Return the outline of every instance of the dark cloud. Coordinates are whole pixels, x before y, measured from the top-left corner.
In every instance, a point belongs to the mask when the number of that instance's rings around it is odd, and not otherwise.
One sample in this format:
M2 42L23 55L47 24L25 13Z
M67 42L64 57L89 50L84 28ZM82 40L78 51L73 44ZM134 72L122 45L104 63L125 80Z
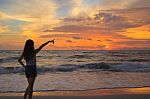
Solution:
M91 20L90 16L89 18L80 17L76 17L74 18L65 18L62 20L66 23L71 22L81 22L90 21Z
M71 43L73 42L70 40L66 40L66 42Z
M85 38L77 36L76 36L71 37L76 40L80 40L81 39L86 40L90 40L91 42L92 38Z
M71 37L79 35L80 37L80 34L53 34L49 35L41 35L40 38L47 38L60 37L68 37L73 38Z
M97 48L105 48L107 46L105 45L97 45Z
M98 42L102 42L102 40L97 40Z
M87 38L87 40L93 40L91 38Z
M110 39L106 39L104 40L108 43L112 43L114 41Z
M94 20L98 20L102 18L104 19L102 20L98 23L102 22L103 23L105 28L104 28L106 32L113 31L115 32L113 33L118 32L122 32L129 28L133 28L141 26L146 24L148 23L144 21L139 19L130 20L130 18L115 14L113 12L105 13L107 12L103 13L100 12L98 13L94 16ZM125 10L123 13L127 13Z
M71 38L78 40L82 39L84 38L80 37L75 36Z
M69 32L74 33L81 33L90 31L94 31L97 30L97 31L101 29L99 27L87 26L73 25L64 25L59 27L54 28L51 30L48 29L43 31L44 32L67 32L71 33Z
M107 12L113 13L120 16L124 17L126 20L125 21L129 23L130 24L131 24L135 27L136 27L144 25L150 24L150 19L149 21L150 17L150 13L146 13L149 12L150 12L150 7L145 7L141 8L137 8L127 9L115 10L111 10Z
M43 38L49 38L54 36L48 35L42 35L38 37Z
M137 8L150 7L150 1L148 0L137 0L128 7L133 8Z
M150 40L136 40L135 38L135 40L121 41L117 42L113 42L113 44L117 44L121 45L124 44L122 45L135 46L144 46L142 45L150 46Z

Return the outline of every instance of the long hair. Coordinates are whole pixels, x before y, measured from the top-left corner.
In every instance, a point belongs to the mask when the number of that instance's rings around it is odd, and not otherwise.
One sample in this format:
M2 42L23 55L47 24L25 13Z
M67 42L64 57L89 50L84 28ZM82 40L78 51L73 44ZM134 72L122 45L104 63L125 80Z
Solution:
M31 60L29 59L33 58L34 54L34 44L33 40L30 39L26 41L24 48L23 55L25 60Z

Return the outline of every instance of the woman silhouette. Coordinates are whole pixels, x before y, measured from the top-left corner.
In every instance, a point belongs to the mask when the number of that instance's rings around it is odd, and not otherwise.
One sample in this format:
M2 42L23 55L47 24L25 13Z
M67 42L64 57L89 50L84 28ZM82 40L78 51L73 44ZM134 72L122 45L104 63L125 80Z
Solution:
M25 74L27 78L28 84L28 85L25 92L24 97L24 99L26 99L28 94L29 98L27 99L32 99L33 87L35 79L37 75L36 64L36 54L45 46L49 43L52 42L54 45L54 40L49 41L41 45L39 48L35 49L34 48L34 44L33 40L30 39L26 41L23 52L18 60L18 61L25 69ZM26 65L24 65L24 63L22 61L23 57L25 59L26 63Z

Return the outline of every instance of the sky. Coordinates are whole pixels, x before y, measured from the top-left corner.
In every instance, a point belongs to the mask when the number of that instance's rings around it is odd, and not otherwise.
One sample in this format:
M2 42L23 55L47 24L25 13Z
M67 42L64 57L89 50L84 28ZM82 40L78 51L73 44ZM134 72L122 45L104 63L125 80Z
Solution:
M145 50L150 49L150 0L0 0L0 50L17 50L23 49L26 40L33 39L35 43L35 48L37 48L43 43L49 40L55 39L55 44L50 44L44 48L47 50L139 50Z

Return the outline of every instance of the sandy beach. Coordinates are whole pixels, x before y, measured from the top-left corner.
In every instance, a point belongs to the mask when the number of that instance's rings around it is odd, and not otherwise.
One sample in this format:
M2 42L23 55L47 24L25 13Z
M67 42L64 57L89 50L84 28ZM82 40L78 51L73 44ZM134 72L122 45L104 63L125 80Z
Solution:
M39 92L34 92L34 94L33 99L84 99L82 98L87 99L92 99L90 98L97 99L150 99L150 87L146 87L142 88L124 88L108 89L101 89L85 91L55 91ZM0 99L22 99L23 97L23 93L0 93Z

